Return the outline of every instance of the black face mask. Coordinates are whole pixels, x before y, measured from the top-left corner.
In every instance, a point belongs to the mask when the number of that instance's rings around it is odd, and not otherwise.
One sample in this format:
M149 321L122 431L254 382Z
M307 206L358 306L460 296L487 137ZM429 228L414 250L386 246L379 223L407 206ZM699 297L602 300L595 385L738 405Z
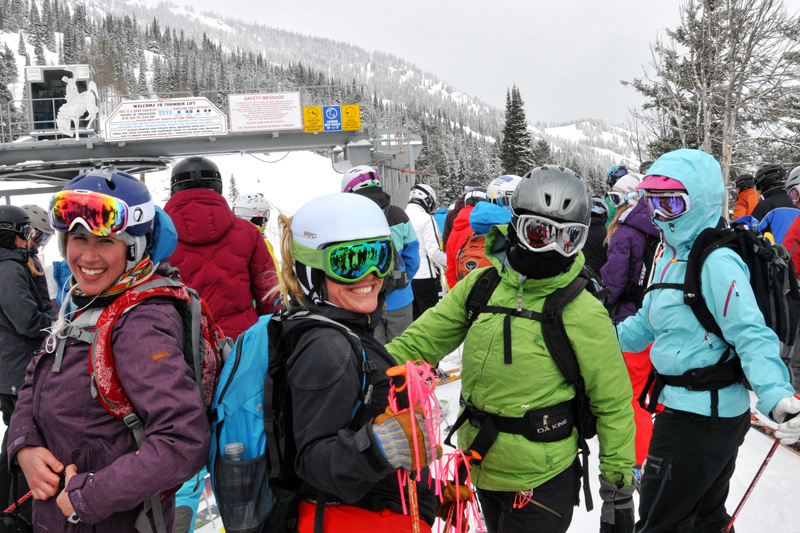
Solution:
M543 252L533 252L520 245L513 225L509 224L508 235L505 246L509 264L515 270L529 279L543 279L553 277L564 272L570 268L576 256L566 257L554 250Z

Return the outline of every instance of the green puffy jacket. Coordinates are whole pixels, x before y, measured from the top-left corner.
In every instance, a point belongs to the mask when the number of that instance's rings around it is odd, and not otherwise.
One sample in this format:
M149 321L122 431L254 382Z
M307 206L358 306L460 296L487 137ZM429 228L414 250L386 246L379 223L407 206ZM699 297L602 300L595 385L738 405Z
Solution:
M434 365L464 342L462 368L462 396L470 404L483 411L509 417L521 417L528 411L561 403L575 397L575 387L568 384L545 347L540 322L520 317L511 317L512 364L505 364L503 354L503 315L482 313L470 328L467 323L466 299L478 276L477 270L455 285L436 306L425 313L386 347L399 363L422 359ZM631 469L635 462L634 449L635 426L633 417L631 384L611 320L603 306L594 296L584 291L564 309L563 319L585 381L591 407L597 418L597 429L600 447L600 468L605 480L631 484ZM533 442L520 435L501 433L481 464L472 468L472 482L482 490L521 491L536 487L556 476L572 464L577 454L577 430L573 430L571 437L554 443ZM487 255L501 274L501 281L490 298L489 305L517 308L519 294L524 309L541 312L546 295L569 284L578 274L585 262L581 252L568 271L552 278L520 281L521 276L505 264L505 227L494 226L486 240ZM458 431L458 446L466 450L478 431L471 424L465 423Z

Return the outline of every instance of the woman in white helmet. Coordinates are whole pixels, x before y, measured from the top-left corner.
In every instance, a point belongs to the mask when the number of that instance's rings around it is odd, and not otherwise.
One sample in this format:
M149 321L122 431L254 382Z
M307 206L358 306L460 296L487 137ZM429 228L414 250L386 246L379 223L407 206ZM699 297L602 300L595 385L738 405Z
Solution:
M374 202L359 195L338 193L319 197L303 205L290 220L281 214L283 270L283 312L288 315L304 310L346 327L359 338L370 372L359 372L351 342L338 327L306 327L309 319L285 317L281 322L281 337L297 339L287 360L296 453L294 467L303 483L297 528L300 533L312 533L319 501L328 501L323 513L324 531L411 531L411 520L404 515L397 470L406 466L426 469L433 456L422 453L418 465L408 436L399 426L411 427L409 413L387 416L390 380L385 371L396 364L371 331L380 314L379 296L393 260L391 230L382 211ZM417 483L421 532L430 532L439 503L432 487ZM417 413L417 441L421 449L430 449L423 419ZM362 354L358 354L358 365L362 364Z

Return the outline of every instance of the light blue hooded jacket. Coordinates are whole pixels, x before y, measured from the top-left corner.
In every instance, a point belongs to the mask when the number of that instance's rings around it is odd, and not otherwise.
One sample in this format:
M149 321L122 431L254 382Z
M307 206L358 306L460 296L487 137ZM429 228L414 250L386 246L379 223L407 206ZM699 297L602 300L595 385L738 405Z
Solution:
M701 290L706 303L726 339L735 347L745 374L759 399L757 406L762 413L769 414L780 400L794 394L786 367L779 357L779 344L776 334L766 326L751 289L748 268L735 251L722 247L708 256L701 269ZM653 342L650 356L655 369L663 375L681 375L688 370L715 365L726 350L726 342L702 328L689 306L684 304L681 292L675 289L656 289L647 293L641 309L617 328L622 351L640 352ZM690 209L685 215L671 221L654 220L664 236L666 248L656 265L653 283L683 283L688 255L692 244L703 229L715 226L720 217L725 192L720 166L712 156L699 150L681 149L662 155L649 169L648 175L660 175L679 180L690 196ZM707 391L693 391L680 387L666 386L658 401L668 407L707 416L711 416L711 394ZM739 383L719 390L719 417L736 417L749 410L749 392Z

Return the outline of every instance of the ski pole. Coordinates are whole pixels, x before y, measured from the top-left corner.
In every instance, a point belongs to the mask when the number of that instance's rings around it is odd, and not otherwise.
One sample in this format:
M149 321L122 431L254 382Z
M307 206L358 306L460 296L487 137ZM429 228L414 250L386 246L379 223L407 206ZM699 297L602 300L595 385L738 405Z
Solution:
M723 531L725 533L729 533L733 525L733 524L759 479L763 473L767 465L775 453L780 444L780 439L776 439L763 462L742 498L730 520ZM793 413L785 418L784 422L792 419L800 413Z
M726 533L730 532L734 522L744 505L749 496L753 490L755 485L763 473L767 465L776 451L780 444L780 440L776 440L761 465L755 476L741 500L727 525L723 531Z
M18 500L2 512L5 514L12 512L15 508L23 503L32 496L32 492L28 491L22 498Z

